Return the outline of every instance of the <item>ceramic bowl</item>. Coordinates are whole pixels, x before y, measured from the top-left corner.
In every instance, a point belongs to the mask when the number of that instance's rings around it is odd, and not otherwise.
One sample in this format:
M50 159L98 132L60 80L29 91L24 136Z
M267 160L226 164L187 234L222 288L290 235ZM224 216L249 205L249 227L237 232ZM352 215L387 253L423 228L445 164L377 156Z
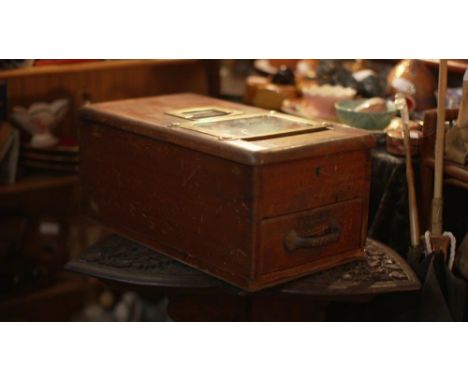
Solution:
M363 112L355 111L354 109L367 100L363 99L360 100L345 100L336 102L335 105L336 111L340 122L351 126L368 130L381 130L387 127L396 113L396 107L392 101L386 101L387 111L379 112Z
M338 85L335 86L326 84L321 86L315 85L304 87L302 89L303 97L311 114L318 118L331 119L335 121L336 117L335 102L343 100L351 100L356 94L356 90Z

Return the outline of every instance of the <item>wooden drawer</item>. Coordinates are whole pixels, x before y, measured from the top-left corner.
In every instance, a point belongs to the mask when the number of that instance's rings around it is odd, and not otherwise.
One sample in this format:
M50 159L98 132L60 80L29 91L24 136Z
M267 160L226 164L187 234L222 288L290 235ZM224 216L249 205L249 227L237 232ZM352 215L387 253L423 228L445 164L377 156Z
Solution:
M260 207L260 212L263 217L271 217L313 208L326 205L363 197L368 194L368 183L370 168L370 161L367 151L352 151L308 159L269 165L262 168L260 178L260 193L263 197Z
M358 250L361 246L362 212L362 203L361 198L336 204L330 206L263 220L261 224L261 237L262 243L260 251L260 274L266 274L309 264L320 269L320 262L329 265L330 259L326 259L352 250Z

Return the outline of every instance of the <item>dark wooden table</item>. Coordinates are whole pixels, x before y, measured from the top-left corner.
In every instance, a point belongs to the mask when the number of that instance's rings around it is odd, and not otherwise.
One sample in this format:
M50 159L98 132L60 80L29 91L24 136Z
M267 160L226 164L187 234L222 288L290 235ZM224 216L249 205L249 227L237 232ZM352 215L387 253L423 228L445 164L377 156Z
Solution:
M126 290L136 290L146 295L150 294L168 298L168 313L172 319L186 321L281 321L322 320L327 319L327 308L334 302L361 304L370 302L380 295L404 296L420 290L420 283L412 270L398 254L388 247L372 239L368 239L366 245L366 257L362 260L344 265L255 293L248 293L202 272L194 269L118 235L112 235L97 243L81 254L79 258L68 263L65 269L98 278L115 287Z

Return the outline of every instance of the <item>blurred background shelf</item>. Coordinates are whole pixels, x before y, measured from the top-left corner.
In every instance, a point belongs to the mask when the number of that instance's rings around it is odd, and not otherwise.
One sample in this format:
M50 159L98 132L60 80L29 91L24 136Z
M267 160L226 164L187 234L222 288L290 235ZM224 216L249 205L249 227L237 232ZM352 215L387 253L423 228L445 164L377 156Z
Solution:
M61 267L68 259L76 256L107 232L104 227L84 217L80 211L80 197L79 174L49 169L33 168L27 161L33 160L51 163L60 162L60 158L31 150L22 142L20 150L19 172L16 183L11 185L0 185L0 320L70 320L77 311L81 309L96 287L90 280L63 272ZM103 102L119 99L154 96L161 94L188 92L215 96L219 95L219 60L100 60L83 62L63 63L43 60L40 65L0 71L0 81L6 81L8 90L8 107L21 106L28 107L35 102L51 102L62 97L70 100L70 108L65 118L54 134L69 141L76 141L80 125L77 112L85 103Z
M47 174L36 174L18 180L15 184L9 185L0 185L0 207L3 217L8 215L13 216L24 215L29 217L42 215L55 216L64 216L78 212L79 194L78 179L78 175L72 175L54 176Z
M30 176L19 180L15 183L10 185L0 185L0 196L16 194L26 192L51 188L67 186L77 184L78 180L78 176L76 175L53 176L47 175L37 175L35 176Z
M464 73L468 67L468 61L466 60L462 60L450 59L452 60L448 60L447 66L449 72L458 73ZM440 60L436 59L423 59L420 61L422 61L429 67L430 67L438 69Z
M79 72L114 69L129 68L135 68L143 66L155 66L176 65L182 62L190 61L195 62L196 60L160 60L143 59L141 60L98 60L90 62L80 62L64 64L52 64L5 70L0 71L0 79L8 79L18 77L43 75L48 74L68 73Z
M70 111L61 125L58 135L77 136L78 124L77 110L86 102L101 102L119 99L141 97L180 92L191 92L201 94L218 95L219 89L218 60L104 60L102 61L27 67L0 71L0 80L6 80L8 84L9 103L10 107L18 105L27 106L39 101L50 102L59 98L66 98L70 100Z
M102 287L99 283L91 279L66 272L61 272L56 277L54 281L44 284L32 284L22 289L4 294L0 294L0 320L7 321L66 321L73 320L75 315L78 314L88 301L94 301L98 292Z

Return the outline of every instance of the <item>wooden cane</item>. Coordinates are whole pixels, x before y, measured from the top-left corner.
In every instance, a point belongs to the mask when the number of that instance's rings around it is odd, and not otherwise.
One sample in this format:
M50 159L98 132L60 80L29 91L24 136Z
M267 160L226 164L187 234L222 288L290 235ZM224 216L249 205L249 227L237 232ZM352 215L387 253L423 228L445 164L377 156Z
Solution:
M420 243L420 231L415 187L412 160L410 137L409 120L409 113L405 97L400 92L396 96L395 101L396 105L400 111L403 127L404 146L405 150L406 168L406 175L408 191L409 213L410 228L411 244L413 248L417 248Z
M434 177L434 190L432 204L431 237L432 250L440 250L447 256L450 244L450 239L446 236L442 236L443 226L443 174L444 152L445 128L445 105L447 82L447 60L441 60L439 67L438 96L436 140L434 158L435 156Z
M437 123L435 149L434 189L432 205L432 210L431 233L434 236L442 236L442 231L443 199L442 200L443 186L443 173L444 151L445 123L445 104L447 81L447 60L440 60L439 73L438 94Z

